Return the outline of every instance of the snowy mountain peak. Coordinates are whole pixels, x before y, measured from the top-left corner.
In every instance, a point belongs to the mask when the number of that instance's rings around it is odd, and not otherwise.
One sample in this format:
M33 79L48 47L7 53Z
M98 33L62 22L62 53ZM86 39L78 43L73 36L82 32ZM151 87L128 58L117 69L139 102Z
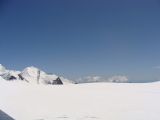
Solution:
M29 67L27 67L23 70L21 74L25 74L29 76L34 76L32 77L36 76L37 76L37 75L40 70L37 68L33 66Z
M20 75L21 79L26 81L30 83L39 83L40 77L41 77L41 73L46 74L44 72L33 66L29 67L28 67L23 70L20 74L19 77Z
M6 71L6 69L1 63L0 65L0 73L2 73Z
M23 70L27 69L25 70L40 70L38 68L33 66L28 66L30 67L27 67Z

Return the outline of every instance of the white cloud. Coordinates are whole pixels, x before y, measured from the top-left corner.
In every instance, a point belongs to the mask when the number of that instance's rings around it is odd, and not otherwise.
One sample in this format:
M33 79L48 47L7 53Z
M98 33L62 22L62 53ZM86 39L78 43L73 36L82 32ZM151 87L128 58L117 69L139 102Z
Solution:
M127 76L123 76L119 75L120 76L113 76L110 78L108 78L108 82L113 82L124 83L128 82L128 80Z
M102 81L102 77L100 76L88 76L85 78L87 82L97 82Z
M82 83L85 82L83 83L88 82L113 82L120 83L124 83L128 82L128 77L126 76L119 75L117 76L113 76L108 78L100 76L89 76L82 78L78 79L78 82Z

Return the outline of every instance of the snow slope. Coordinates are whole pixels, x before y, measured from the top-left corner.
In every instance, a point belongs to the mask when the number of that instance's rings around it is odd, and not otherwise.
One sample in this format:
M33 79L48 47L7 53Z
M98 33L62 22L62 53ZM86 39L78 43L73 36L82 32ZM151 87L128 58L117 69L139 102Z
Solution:
M0 77L0 109L12 117L17 120L160 120L160 82L150 83L136 83L138 84L132 83L99 83L77 84L72 84L60 86L44 85L28 84L25 82L20 82L15 81L9 82L4 80Z

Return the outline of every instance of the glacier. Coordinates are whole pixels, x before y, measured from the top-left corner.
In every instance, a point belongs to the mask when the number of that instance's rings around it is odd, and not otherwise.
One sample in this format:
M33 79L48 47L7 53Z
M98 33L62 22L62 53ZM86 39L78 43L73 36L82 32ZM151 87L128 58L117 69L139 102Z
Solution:
M13 81L9 82L0 77L0 109L6 113L11 117L16 120L160 120L160 103L159 105L160 97L160 82L146 83L94 83L76 84L58 85L28 84L27 82L19 81Z

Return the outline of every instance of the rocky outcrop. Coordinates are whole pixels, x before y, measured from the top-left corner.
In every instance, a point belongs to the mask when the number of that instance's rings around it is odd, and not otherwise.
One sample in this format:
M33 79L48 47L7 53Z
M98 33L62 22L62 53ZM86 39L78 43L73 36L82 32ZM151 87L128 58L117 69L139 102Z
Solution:
M59 77L57 79L52 81L52 85L63 85L63 83Z
M3 74L5 75L1 76L7 80L16 80L18 79L14 76L8 73L9 74Z

